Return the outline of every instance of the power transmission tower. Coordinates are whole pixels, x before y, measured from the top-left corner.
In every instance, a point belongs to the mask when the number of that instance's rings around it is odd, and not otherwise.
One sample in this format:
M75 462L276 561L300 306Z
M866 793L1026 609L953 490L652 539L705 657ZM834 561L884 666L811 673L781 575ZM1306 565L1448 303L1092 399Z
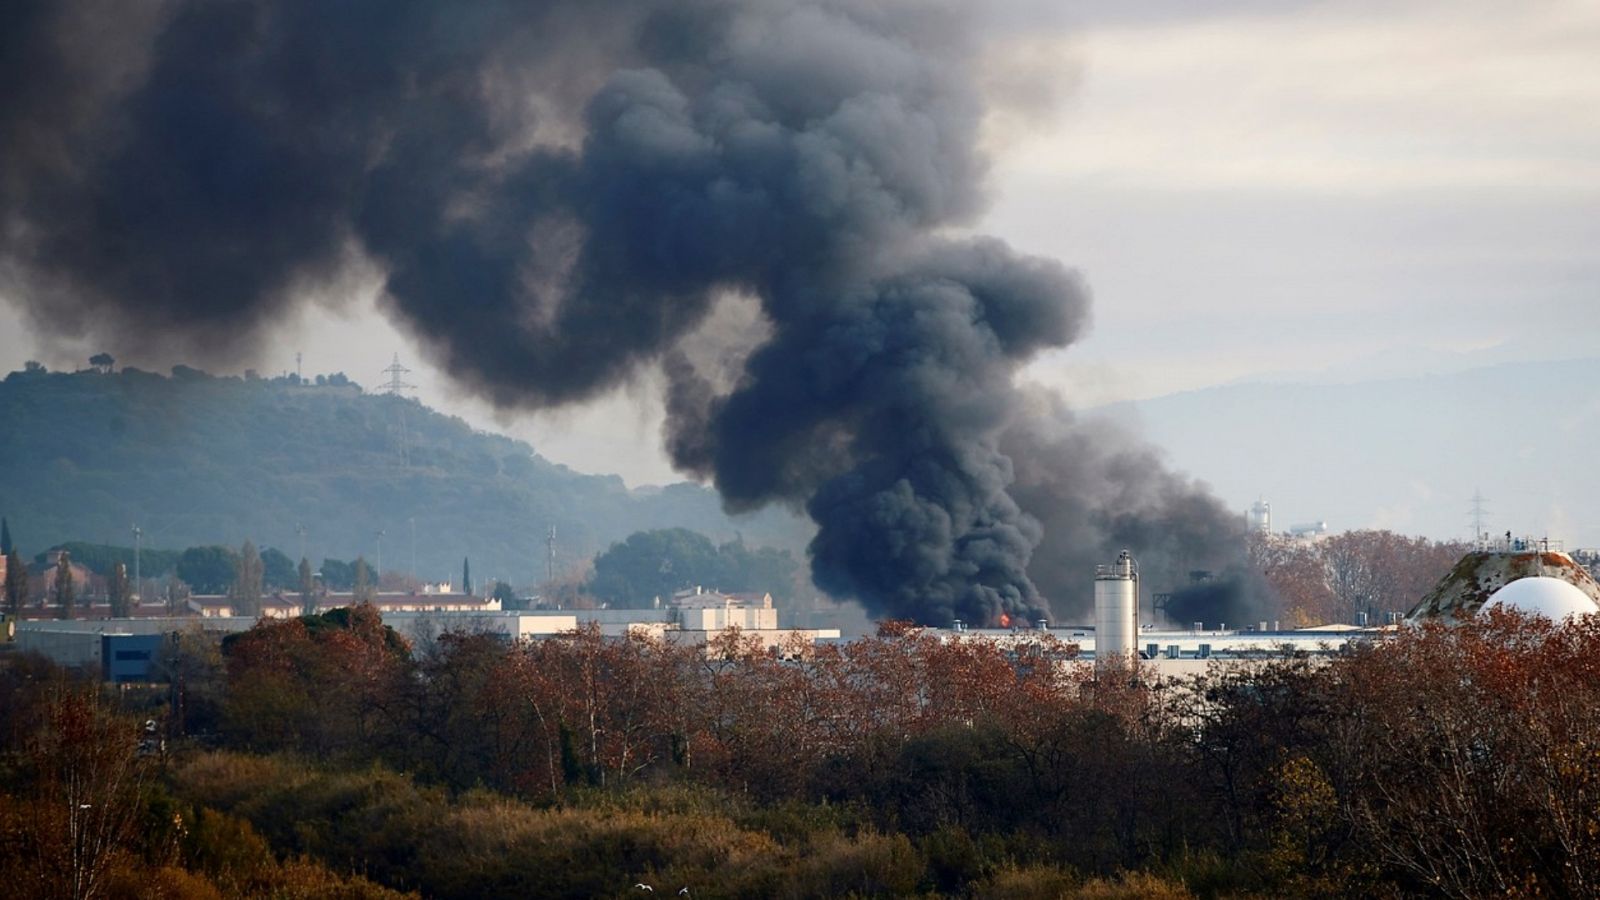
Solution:
M1486 505L1487 501L1482 495L1480 490L1476 490L1471 500L1472 505L1468 514L1471 518L1473 523L1473 536L1475 542L1482 542L1485 538L1484 521L1488 510Z
M414 385L407 383L403 380L403 376L411 373L410 369L401 365L398 359L399 354L395 353L391 365L381 371L389 376L389 380L380 387L380 393L403 396L405 391L416 389Z
M414 390L415 386L404 381L403 377L412 371L400 364L397 353L394 353L392 365L382 370L390 379L380 387L380 393L400 397L405 396L407 391ZM399 447L402 466L409 468L409 440L405 410L403 406L399 409Z

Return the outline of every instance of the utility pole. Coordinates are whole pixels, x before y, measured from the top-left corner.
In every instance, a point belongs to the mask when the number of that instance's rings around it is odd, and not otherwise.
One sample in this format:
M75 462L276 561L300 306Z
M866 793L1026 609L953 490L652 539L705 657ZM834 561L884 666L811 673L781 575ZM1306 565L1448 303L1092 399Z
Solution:
M374 581L375 586L381 580L382 566L382 540L386 533L385 529L379 529L376 533L377 546L376 563L376 567Z
M133 598L140 601L142 592L141 581L141 561L142 539L142 529L135 523L132 527L132 532L135 538L135 568Z
M554 569L556 531L554 525L550 525L548 529L546 541L547 545L547 585L553 585L554 581L553 573Z
M416 579L416 518L413 516L408 519L410 530L410 578L414 583Z

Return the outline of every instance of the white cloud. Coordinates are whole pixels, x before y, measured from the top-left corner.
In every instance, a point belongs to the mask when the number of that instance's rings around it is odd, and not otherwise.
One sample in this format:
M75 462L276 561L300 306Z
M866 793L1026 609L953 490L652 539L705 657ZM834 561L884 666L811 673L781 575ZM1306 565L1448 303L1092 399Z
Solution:
M1289 11L1095 26L1055 39L1062 77L1082 78L1082 86L1052 128L1014 147L1002 163L1012 179L1027 182L1090 181L1099 186L1361 191L1447 187L1600 187L1600 4L1567 2L1330 4ZM1003 41L995 55L1010 53Z

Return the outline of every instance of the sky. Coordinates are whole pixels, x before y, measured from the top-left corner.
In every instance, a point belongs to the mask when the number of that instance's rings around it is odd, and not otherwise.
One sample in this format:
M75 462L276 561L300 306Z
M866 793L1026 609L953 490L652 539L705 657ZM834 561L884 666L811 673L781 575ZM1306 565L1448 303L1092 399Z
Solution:
M1251 380L1347 381L1459 369L1479 364L1600 356L1600 5L1580 0L1505 2L1010 2L991 15L985 68L996 102L987 124L991 204L974 228L1081 270L1095 298L1090 335L1031 364L1025 375L1081 408ZM383 312L374 279L338 312L313 298L258 359L239 361L268 374L293 370L298 351L306 373L341 371L371 389L396 353L422 401L484 427L525 439L548 458L588 472L616 472L634 486L677 479L659 448L660 388L649 374L583 408L504 416L458 389ZM0 369L37 358L56 368L78 366L96 347L42 345L12 309L0 304ZM1179 469L1186 465L1182 446L1165 448ZM1378 524L1374 516L1334 527ZM1465 500L1446 496L1453 516Z

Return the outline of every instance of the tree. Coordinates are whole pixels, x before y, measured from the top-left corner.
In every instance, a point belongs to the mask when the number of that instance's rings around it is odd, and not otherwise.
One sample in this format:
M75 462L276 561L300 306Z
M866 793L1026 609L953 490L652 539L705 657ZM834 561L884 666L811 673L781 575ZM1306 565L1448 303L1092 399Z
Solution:
M14 849L8 893L18 896L89 898L104 895L117 860L136 850L145 818L145 785L150 776L151 762L138 754L138 736L131 724L119 720L100 704L94 691L65 688L52 698L47 720L30 745L25 766L32 771L14 831L8 827L7 839Z
M191 594L190 586L179 578L175 577L168 581L165 593L165 608L168 615L176 615L184 606Z
M118 561L115 566L111 575L107 581L107 594L111 618L127 618L130 614L132 592L130 588L126 566Z
M114 364L114 358L108 353L102 352L94 355L89 358L90 365L103 374L108 374L112 371Z
M58 555L53 588L56 602L59 608L58 614L61 619L74 618L75 588L69 553L63 550Z
M395 737L393 725L400 708L399 698L413 681L410 648L393 630L382 624L381 615L370 605L355 606L288 620L264 620L248 631L228 636L221 645L229 676L223 718L242 743L260 749L295 749L320 756L335 754L368 754Z
M473 594L473 590L470 572L470 561L464 556L462 573L463 593L469 596Z
M0 556L10 556L13 550L12 538L9 529L8 521L4 518L0 516Z
M263 565L261 557L251 541L247 540L241 548L236 568L236 573L231 592L232 607L234 615L259 616L261 612Z
M235 579L237 562L235 553L228 547L214 545L187 548L180 557L175 569L177 577L186 583L196 594L213 595L224 593Z
M376 592L371 579L369 568L363 557L358 557L354 564L354 575L352 587L352 603L357 604L370 603L374 599Z
M302 612L303 616L316 613L315 586L314 577L308 560L302 557L298 569L298 579Z
M495 581L489 596L501 602L503 610L516 608L518 601L515 591L510 584L502 581Z
M621 605L639 607L648 606L655 597L666 598L678 590L701 584L714 587L719 570L716 547L705 536L683 528L675 528L634 533L596 557L591 592Z
M28 594L28 574L19 553L13 548L6 556L6 570L4 586L4 597L6 614L13 619L19 614Z
M326 588L335 591L350 591L354 583L355 570L352 563L330 558L325 558L320 569L321 580Z
M283 552L275 548L268 548L260 554L263 567L263 582L265 586L281 589L294 588L298 583L297 571L294 561Z

